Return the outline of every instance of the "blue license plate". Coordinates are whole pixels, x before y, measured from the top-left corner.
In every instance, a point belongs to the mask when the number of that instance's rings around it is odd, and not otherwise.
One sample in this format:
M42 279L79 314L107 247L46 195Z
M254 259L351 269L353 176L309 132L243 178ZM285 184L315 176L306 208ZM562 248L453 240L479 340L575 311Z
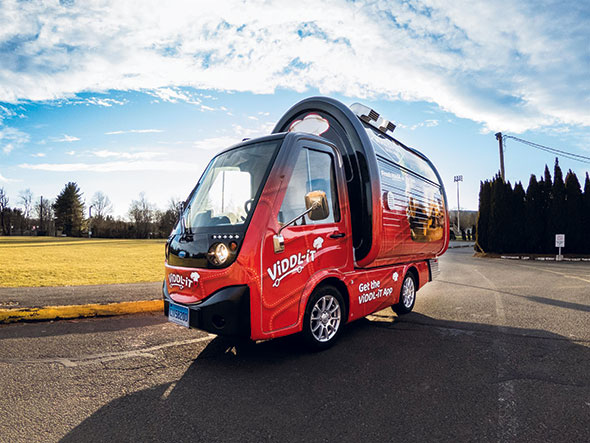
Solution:
M177 305L173 303L169 303L169 312L168 317L169 321L177 324L182 326L189 327L189 311L188 307Z

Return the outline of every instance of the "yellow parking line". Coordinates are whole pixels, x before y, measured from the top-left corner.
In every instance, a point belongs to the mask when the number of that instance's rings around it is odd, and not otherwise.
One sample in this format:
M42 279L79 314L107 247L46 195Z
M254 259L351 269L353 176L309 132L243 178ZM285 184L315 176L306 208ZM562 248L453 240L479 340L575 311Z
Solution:
M65 306L49 306L38 308L6 309L0 309L0 323L10 323L24 321L38 321L43 320L66 319L89 317L121 315L148 312L163 311L163 300L151 300L149 301L138 301L103 304L69 305Z

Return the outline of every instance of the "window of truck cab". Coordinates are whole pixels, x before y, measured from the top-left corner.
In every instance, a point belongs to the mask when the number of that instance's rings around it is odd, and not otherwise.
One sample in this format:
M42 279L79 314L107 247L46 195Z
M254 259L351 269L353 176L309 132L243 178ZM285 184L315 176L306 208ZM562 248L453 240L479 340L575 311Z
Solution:
M271 140L238 147L221 153L211 161L191 198L186 211L186 224L190 229L200 228L230 226L243 226L253 211L282 140Z
M330 211L328 218L321 220L312 220L306 215L297 219L293 226L311 225L335 223L340 221L340 212L338 200L336 177L334 166L334 155L325 151L303 147L298 154L278 216L278 220L281 226L306 211L305 195L312 191L325 191Z

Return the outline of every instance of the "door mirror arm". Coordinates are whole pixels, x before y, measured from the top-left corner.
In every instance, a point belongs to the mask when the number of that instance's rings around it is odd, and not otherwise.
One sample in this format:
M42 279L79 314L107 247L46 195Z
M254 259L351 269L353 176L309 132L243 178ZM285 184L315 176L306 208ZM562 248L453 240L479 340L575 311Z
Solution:
M294 223L299 219L314 210L318 208L320 204L319 202L314 202L309 209L306 210L302 213L296 217L286 223L282 226L280 228L277 234L273 238L274 252L279 253L284 251L284 238L282 235L282 231L286 228Z

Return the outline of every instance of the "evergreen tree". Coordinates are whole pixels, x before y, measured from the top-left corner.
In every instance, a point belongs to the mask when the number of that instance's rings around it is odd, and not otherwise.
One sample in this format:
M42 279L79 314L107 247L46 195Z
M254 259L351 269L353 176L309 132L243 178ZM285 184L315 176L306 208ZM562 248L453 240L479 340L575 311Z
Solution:
M573 171L569 170L566 176L565 183L565 189L566 199L565 206L566 210L564 215L565 221L566 246L565 250L569 252L580 253L583 249L581 242L583 241L582 234L582 191L577 176Z
M61 193L57 197L53 205L56 221L56 228L61 231L67 236L81 236L82 232L84 217L83 218L84 206L81 199L82 195L78 186L75 182L68 182L65 186Z
M546 215L543 198L544 194L542 189L543 181L540 184L532 173L526 193L525 216L525 238L524 251L535 253L541 252L543 243L543 234L545 230L545 223Z
M526 244L525 237L526 228L525 221L525 192L522 185L519 181L515 186L512 195L512 207L510 213L511 217L510 240L510 252L526 252L525 246Z
M557 157L555 160L554 173L554 179L551 194L551 199L549 204L548 221L548 228L546 234L546 252L555 252L555 234L565 234L565 218L566 208L565 199L566 195L565 190L565 185L561 169L559 165Z
M543 210L544 219L543 220L543 229L539 252L553 252L554 248L553 240L551 240L551 223L549 217L552 198L553 185L551 175L547 165L545 165L544 176L543 180L540 182L542 194Z
M490 213L491 197L491 183L487 180L480 183L479 204L479 208L477 221L476 244L477 249L483 252L488 252L489 246L489 241L488 234Z
M582 213L581 230L583 241L583 252L586 254L590 254L590 175L586 171L584 190L582 206Z
M509 230L512 224L509 210L512 190L510 183L506 184L500 176L496 176L492 183L490 212L489 223L489 252L505 253L509 247Z

